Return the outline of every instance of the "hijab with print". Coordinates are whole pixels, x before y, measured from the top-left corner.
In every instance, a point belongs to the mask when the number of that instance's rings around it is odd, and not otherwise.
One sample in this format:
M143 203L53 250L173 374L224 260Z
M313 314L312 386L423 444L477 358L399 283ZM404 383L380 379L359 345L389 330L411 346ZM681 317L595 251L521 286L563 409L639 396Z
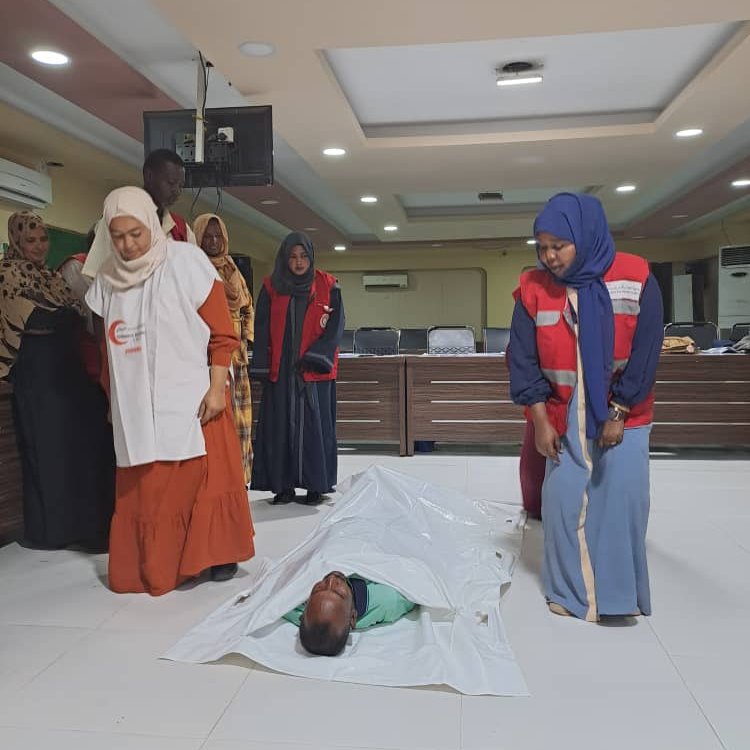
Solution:
M314 276L314 246L308 235L302 232L292 232L285 237L280 246L276 257L274 269L271 278L271 283L277 293L292 296L307 296L311 287ZM306 273L301 276L295 275L289 268L289 258L293 248L298 245L303 246L310 260L310 265Z
M608 401L614 353L614 315L610 297L602 278L615 259L615 248L602 205L595 197L583 194L561 193L552 197L537 217L534 224L534 234L545 232L576 244L576 257L564 277L555 281L578 290L579 341L584 375L586 399L586 433L588 438L596 438L608 415Z
M77 299L61 275L44 265L39 266L24 257L21 244L27 233L45 225L43 219L36 214L28 211L13 213L8 222L9 247L0 265L0 380L7 376L17 357L21 344L21 336L27 321L36 308L51 311L63 308L70 308L82 315L83 311Z
M157 209L151 197L143 189L129 186L116 189L109 194L104 202L103 215L104 226L108 228L113 219L126 216L136 219L151 232L151 245L148 251L138 258L129 261L122 258L110 240L110 255L102 265L99 272L116 290L126 290L143 282L151 276L167 257L167 239L157 215Z
M244 278L229 254L229 239L226 225L218 215L211 213L199 215L194 221L193 228L198 246L202 244L203 237L211 220L216 220L223 238L223 248L221 254L217 256L207 255L221 277L223 282L228 303L230 310L237 311L251 305L251 297Z

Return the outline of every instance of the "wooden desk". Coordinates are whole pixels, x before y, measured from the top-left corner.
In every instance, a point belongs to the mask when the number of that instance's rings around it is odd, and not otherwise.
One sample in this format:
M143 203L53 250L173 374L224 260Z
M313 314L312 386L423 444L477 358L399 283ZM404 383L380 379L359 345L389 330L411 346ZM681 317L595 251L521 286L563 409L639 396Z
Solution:
M519 444L522 440L525 421L522 410L510 401L508 372L504 357L499 355L461 356L407 356L406 377L407 387L407 434L409 455L413 454L414 441L419 440L466 444L487 443Z
M379 357L340 357L336 387L337 393L337 438L339 442L383 443L398 443L400 455L406 455L407 447L406 437L405 376L405 356ZM262 393L261 384L253 380L253 435L256 427Z
M725 355L721 356L674 354L663 354L659 362L655 391L655 416L651 439L651 446L705 446L750 447L750 355Z
M522 410L510 402L508 373L503 356L432 357L407 357L407 436L410 456L414 440L430 440L454 443L499 443L518 444L522 441L524 420ZM750 355L709 356L705 355L666 354L662 356L657 370L655 420L651 438L651 446L692 446L750 448Z
M5 383L0 383L0 544L21 535L23 523L21 464L17 449L16 437L11 405L12 391L11 386Z

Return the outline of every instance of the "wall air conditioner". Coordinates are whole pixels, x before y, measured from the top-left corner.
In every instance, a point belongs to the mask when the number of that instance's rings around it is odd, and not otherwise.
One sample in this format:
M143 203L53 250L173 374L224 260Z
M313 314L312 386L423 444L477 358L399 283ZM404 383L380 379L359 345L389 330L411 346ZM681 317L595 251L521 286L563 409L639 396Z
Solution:
M731 328L734 323L743 323L750 322L750 245L722 246L719 251L718 298L718 315L720 328Z
M47 175L4 159L0 159L0 201L6 201L27 208L44 209L52 202L52 185L51 178Z
M362 280L363 285L366 289L385 288L393 288L404 289L408 288L408 274L363 274Z

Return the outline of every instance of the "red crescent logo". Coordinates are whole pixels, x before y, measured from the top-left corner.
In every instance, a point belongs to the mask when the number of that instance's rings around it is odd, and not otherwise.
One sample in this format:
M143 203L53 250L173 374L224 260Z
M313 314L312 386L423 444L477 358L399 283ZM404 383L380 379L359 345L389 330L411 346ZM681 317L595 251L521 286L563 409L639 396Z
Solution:
M123 320L115 320L110 326L108 330L108 336L111 342L116 345L124 345L128 342L118 339L116 334L116 330L118 326L126 322Z

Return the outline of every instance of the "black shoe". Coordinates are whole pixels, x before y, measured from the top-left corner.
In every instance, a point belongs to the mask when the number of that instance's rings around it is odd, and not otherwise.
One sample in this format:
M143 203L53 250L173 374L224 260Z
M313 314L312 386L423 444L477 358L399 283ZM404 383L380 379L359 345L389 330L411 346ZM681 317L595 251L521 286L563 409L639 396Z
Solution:
M318 492L308 491L306 496L297 498L297 502L304 505L315 506L319 505L325 501L326 496Z
M270 501L272 505L278 505L292 503L295 499L295 491L291 489L275 495L272 501Z
M238 563L229 563L225 564L212 566L210 570L210 576L212 581L218 582L230 580L235 576L238 570Z

